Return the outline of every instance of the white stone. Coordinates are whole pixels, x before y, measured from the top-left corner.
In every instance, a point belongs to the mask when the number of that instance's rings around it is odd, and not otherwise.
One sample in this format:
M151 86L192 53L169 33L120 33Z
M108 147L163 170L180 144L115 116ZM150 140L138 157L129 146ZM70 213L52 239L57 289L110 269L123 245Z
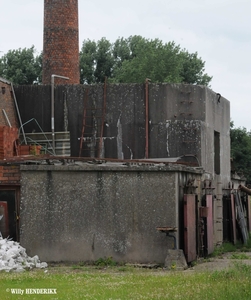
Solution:
M22 272L26 270L24 269L39 268L45 268L48 266L46 262L40 262L39 258L36 254L34 257L29 257L26 253L26 249L21 246L18 242L15 242L7 239L3 239L0 235L0 271L4 270L7 272L13 271L16 272Z

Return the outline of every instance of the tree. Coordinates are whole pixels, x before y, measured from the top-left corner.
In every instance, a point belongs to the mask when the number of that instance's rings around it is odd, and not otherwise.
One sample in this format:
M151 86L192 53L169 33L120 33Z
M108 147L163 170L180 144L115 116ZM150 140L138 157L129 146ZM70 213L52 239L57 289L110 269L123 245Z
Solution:
M96 67L94 73L95 78L97 83L105 81L105 77L111 77L112 75L112 69L114 65L114 60L112 54L112 46L110 42L104 38L103 38L97 42L96 61Z
M189 54L186 50L184 50L179 54L182 61L182 66L181 73L182 81L191 84L208 85L212 79L208 74L204 73L205 71L205 62L200 59L202 58L198 58L198 56L197 52Z
M246 178L248 183L251 183L251 132L246 130L246 128L234 128L234 125L232 121L230 127L231 149L231 156L233 160L234 167L237 172L243 173L243 174Z
M42 54L35 56L36 51L33 45L31 48L27 48L15 50L9 50L0 60L0 76L5 78L11 81L16 84L30 84L37 83L41 82L42 64Z
M152 82L181 82L180 71L180 61L178 55L179 49L180 48L173 43L163 44L160 40L156 39L150 41L137 36L128 39L128 42L130 51L130 55L129 59L123 59L120 67L118 64L114 70L112 81L115 82L134 82L139 83L144 82L147 77L151 79Z
M97 42L89 40L84 40L80 53L80 65L81 75L80 82L89 84L96 83L104 82L105 77L112 77L112 69L114 65L114 59L112 55L112 46L110 42L104 38L103 38Z
M163 43L160 39L149 40L136 35L125 39L120 37L112 44L104 38L96 43L90 40L84 41L80 55L81 67L81 82L92 83L96 83L103 82L105 76L109 77L110 82L127 83L131 82L140 83L144 82L146 78L150 78L152 82L167 82L197 84L208 85L212 78L205 73L205 62L199 57L197 53L189 53L185 50L181 50L179 45L175 45L175 42Z
M96 61L95 63L96 50L97 46L95 41L92 41L88 39L89 40L84 40L81 51L80 52L80 82L82 83L86 83L90 84L95 82L94 71L95 71L95 67Z

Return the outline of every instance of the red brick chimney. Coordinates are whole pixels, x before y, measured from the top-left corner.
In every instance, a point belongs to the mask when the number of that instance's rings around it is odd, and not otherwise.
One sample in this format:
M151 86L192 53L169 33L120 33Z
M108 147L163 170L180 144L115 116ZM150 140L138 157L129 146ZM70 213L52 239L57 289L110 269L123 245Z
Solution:
M43 59L43 69L42 80L43 84L51 84L51 76L52 74L68 77L71 79L67 80L56 78L55 80L55 84L79 84L80 80L79 59L79 42L78 19L78 0L44 0L44 24Z

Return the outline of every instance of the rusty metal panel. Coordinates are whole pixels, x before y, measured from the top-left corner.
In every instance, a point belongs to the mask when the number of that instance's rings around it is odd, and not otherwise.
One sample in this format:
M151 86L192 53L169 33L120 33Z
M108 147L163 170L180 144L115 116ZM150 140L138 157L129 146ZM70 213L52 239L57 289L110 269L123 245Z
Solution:
M213 235L213 199L212 195L206 195L206 206L208 209L207 224L206 228L207 242L207 246L206 244L207 250L207 254L211 254L214 250Z
M9 228L8 211L8 205L6 201L0 201L0 231L3 237L3 238L7 238L9 235Z
M184 252L188 263L189 262L196 260L197 255L196 248L196 198L194 194L185 194L184 197Z
M233 243L236 244L237 237L236 236L236 220L235 207L235 203L234 196L235 195L231 194L231 221L233 233Z
M247 197L247 210L248 226L248 231L251 232L251 198L248 194Z

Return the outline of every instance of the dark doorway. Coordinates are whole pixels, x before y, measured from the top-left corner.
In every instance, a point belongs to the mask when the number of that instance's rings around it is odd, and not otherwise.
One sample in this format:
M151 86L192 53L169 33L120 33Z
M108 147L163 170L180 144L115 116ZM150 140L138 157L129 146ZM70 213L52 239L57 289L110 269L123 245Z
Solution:
M15 241L19 241L19 204L17 200L18 190L16 189L0 189L0 231L3 237L4 238L8 238L7 237Z

